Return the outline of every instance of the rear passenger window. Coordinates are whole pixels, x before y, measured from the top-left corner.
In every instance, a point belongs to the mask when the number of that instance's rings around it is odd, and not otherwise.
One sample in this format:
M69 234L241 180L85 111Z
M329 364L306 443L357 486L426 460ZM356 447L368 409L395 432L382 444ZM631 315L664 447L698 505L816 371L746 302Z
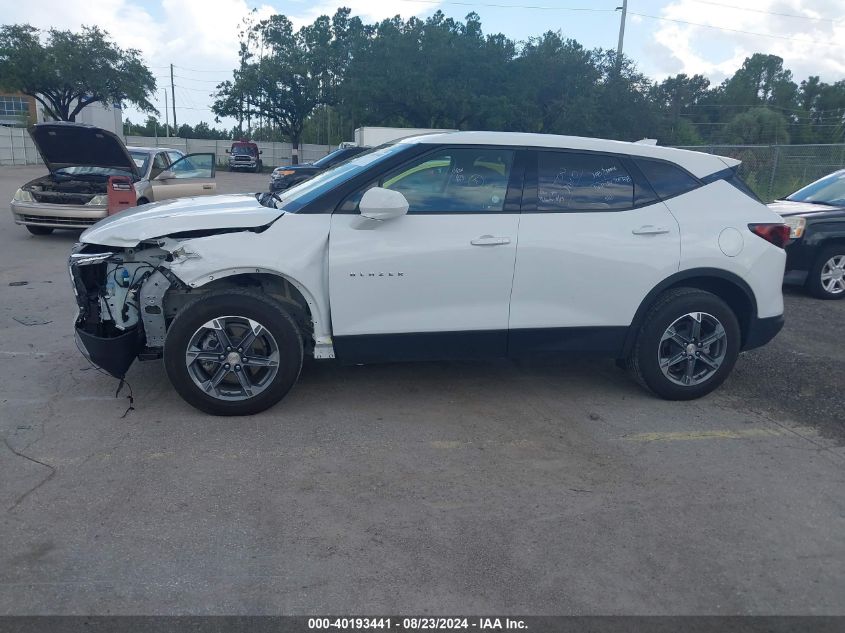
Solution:
M636 163L659 197L665 199L685 193L698 187L700 182L678 167L669 163L644 159L637 159Z
M538 211L561 212L593 210L600 211L629 209L633 207L634 193L633 180L617 158L598 154L584 154L565 152L539 152L538 177Z

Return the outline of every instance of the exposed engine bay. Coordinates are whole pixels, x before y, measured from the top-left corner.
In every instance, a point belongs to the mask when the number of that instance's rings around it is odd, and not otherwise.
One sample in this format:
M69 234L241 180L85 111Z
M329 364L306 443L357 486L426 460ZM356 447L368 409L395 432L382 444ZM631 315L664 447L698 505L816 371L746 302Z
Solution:
M74 327L81 351L95 364L117 378L122 378L135 359L150 360L162 357L168 325L181 309L198 295L222 287L249 287L271 296L286 305L289 312L307 335L306 348L313 350L310 313L304 300L288 282L278 277L255 275L241 275L199 288L190 287L181 281L170 269L173 263L198 256L185 246L187 240L168 237L140 243L134 249L87 244L77 244L70 255L69 270L79 311Z
M95 195L107 195L107 188L108 176L85 175L84 177L56 172L26 183L22 189L29 192L37 202L64 204L76 204L83 205L88 204Z
M83 246L76 249L71 255L69 267L79 311L76 323L76 332L89 352L92 361L113 375L122 377L137 355L142 352L146 344L145 330L142 324L142 290L151 277L161 278L165 283L159 283L161 297L170 285L159 269L160 264L169 259L171 254L154 245L139 245L139 249L120 249L106 250L102 247ZM164 317L159 298L155 305L148 306L150 318L157 326L151 330L162 333L162 341L154 341L160 345L163 343Z

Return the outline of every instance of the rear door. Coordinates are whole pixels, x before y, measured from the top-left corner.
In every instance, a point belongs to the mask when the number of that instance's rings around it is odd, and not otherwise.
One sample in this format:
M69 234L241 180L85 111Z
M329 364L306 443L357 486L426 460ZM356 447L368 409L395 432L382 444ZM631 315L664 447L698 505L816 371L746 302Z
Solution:
M679 226L669 210L656 196L635 165L624 156L570 151L537 150L527 172L510 313L510 354L543 351L592 351L613 353L622 347L627 328L642 300L651 289L678 269L680 248Z
M216 188L215 175L216 171L215 162L215 155L211 153L197 153L184 156L169 165L167 169L159 173L151 181L155 201L166 199L197 196L214 194Z
M515 166L516 150L505 148L466 146L435 149L381 176L346 200L333 215L329 248L329 280L334 346L339 359L349 361L397 360L499 356L506 355L509 304L517 242L522 168ZM375 185L403 192L409 203L408 215L378 223L363 222L356 205L366 189Z

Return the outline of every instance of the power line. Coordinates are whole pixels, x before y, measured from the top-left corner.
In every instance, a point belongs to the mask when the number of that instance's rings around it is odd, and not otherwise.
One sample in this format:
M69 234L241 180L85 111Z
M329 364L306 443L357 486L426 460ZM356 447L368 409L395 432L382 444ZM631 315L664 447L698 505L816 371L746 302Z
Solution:
M194 82L203 83L210 83L217 84L221 83L227 80L196 79L187 77L180 75L175 75L176 78ZM231 71L229 71L231 77Z
M593 12L606 12L615 13L616 9L601 9L589 7L560 7L536 5L503 4L493 3L471 2L463 2L456 0L397 0L401 2L422 3L441 5L453 5L473 7L500 8L509 8L539 10L558 11Z
M821 41L770 34L760 33L705 24L670 18L638 13L630 11L630 14L645 18L707 28L712 29L749 35L785 40L800 42L817 45L832 45Z
M830 22L836 24L844 21L842 20L820 17L770 11L715 2L708 0L692 0L693 2L715 6L757 13L776 16L810 20L815 21L821 21Z

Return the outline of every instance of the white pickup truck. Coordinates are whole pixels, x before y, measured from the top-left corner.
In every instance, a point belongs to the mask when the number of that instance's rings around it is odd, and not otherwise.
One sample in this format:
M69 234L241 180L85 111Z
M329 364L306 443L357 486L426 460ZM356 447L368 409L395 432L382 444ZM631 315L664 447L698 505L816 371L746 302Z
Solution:
M108 218L84 232L69 261L79 312L75 332L87 357L112 374L122 378L135 359L162 358L175 389L192 405L216 415L251 414L277 403L297 381L305 355L351 363L411 360L502 357L551 352L592 352L623 360L641 383L663 398L688 399L708 393L727 377L740 350L766 344L783 326L782 279L789 228L746 189L735 173L738 161L700 153L606 140L517 133L459 132L407 138L358 156L280 194L229 195L156 203Z

